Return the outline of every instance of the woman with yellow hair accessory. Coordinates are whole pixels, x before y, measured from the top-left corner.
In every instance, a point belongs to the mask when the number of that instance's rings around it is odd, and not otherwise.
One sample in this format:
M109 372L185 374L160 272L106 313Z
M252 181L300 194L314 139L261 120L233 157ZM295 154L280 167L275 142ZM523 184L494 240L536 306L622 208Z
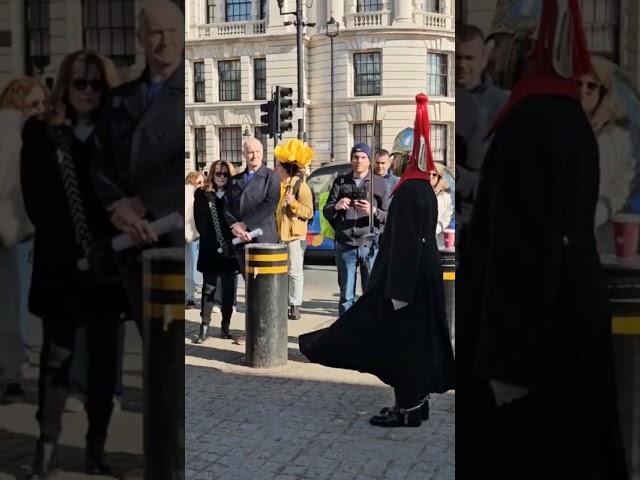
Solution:
M310 188L304 180L302 173L310 164L314 156L314 151L298 139L293 139L275 148L274 155L278 162L277 171L281 179L281 192L280 199L276 212L276 222L280 240L289 246L289 310L288 319L297 320L301 319L300 308L302 304L304 280L303 267L308 222L313 218L313 198Z

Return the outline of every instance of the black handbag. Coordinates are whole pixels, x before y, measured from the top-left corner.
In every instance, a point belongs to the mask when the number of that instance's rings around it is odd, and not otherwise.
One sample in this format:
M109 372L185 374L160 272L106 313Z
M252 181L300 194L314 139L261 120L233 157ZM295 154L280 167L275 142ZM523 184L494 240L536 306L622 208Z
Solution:
M50 132L57 144L56 154L69 211L74 229L75 240L83 255L76 262L77 269L95 281L101 282L118 281L118 274L114 253L109 239L95 239L88 226L83 200L81 195L75 167L71 154L71 132L63 127L53 127Z
M214 226L215 231L218 242L218 253L227 258L236 258L235 251L233 246L231 242L224 238L221 227L216 206L213 199L213 193L209 200L209 208Z

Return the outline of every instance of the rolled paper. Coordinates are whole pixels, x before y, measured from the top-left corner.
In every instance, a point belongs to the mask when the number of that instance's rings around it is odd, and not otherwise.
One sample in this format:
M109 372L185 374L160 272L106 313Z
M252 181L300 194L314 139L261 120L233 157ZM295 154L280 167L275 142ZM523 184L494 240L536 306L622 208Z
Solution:
M249 234L252 240L253 239L257 237L262 235L263 233L262 229L259 228L250 232L249 233ZM232 240L232 244L234 245L238 245L242 241L237 237Z
M180 213L175 212L158 219L150 224L158 236L161 236L175 230L184 228L184 218ZM120 251L137 245L135 244L128 234L123 233L117 236L112 239L112 247L114 251Z

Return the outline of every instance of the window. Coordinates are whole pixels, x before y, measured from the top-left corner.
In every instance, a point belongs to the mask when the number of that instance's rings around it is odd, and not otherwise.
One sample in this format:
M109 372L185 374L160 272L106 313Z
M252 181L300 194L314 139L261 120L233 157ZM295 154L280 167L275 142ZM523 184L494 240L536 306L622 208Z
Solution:
M266 153L268 149L268 145L267 144L268 138L269 138L267 133L262 133L261 128L259 127L255 127L255 138L259 140L262 143L264 155L263 156L266 160Z
M241 100L241 69L240 60L233 60L229 61L218 61L219 75L219 101L237 101Z
M354 54L355 86L355 96L381 95L381 56L380 52L369 52L367 53L358 53Z
M232 127L228 128L219 128L220 148L220 159L233 163L238 165L242 163L242 136L241 127Z
M36 69L42 72L47 65L49 65L50 59L50 4L49 0L27 0L25 7L26 58L26 71L27 75L34 75Z
M259 16L260 20L264 20L266 18L267 14L268 4L268 0L260 0L260 5Z
M194 65L194 98L195 102L206 102L205 93L205 66L204 62L195 62Z
M581 0L581 9L587 40L591 53L604 56L618 64L620 59L619 38L620 14L620 0Z
M251 20L251 16L252 0L226 0L225 5L225 16L226 22L245 21Z
M206 127L199 127L194 129L195 143L195 165L197 170L205 169L206 165Z
M447 165L447 125L441 124L431 124L430 133L430 139L432 152L434 161Z
M425 12L430 13L445 13L445 0L423 0L423 7Z
M83 4L84 32L84 47L109 57L119 66L132 65L135 60L136 41L135 36L135 17L134 2L123 0L85 0Z
M429 53L427 56L427 94L437 96L448 96L448 63L446 54Z
M256 58L254 61L254 95L256 100L266 99L266 58Z
M354 144L361 143L365 143L371 147L373 143L373 123L367 124L354 124ZM381 139L380 131L381 125L379 121L376 125L376 144L374 150L379 150L381 147L380 143Z
M207 0L206 3L206 22L207 24L211 24L215 22L215 0Z
M357 12L373 12L382 10L383 6L383 0L357 0Z

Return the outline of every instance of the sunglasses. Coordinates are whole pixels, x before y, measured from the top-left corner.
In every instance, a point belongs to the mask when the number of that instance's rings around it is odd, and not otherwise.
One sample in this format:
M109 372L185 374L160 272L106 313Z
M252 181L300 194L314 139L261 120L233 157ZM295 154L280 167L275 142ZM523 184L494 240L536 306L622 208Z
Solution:
M35 100L30 103L27 106L34 109L44 108L45 106L46 105L44 100Z
M578 87L582 88L585 85L588 91L592 91L600 87L600 84L596 82L589 82L577 81Z
M217 177L221 178L223 177L227 178L229 177L229 173L227 172L216 172L213 174Z
M102 92L105 88L105 81L96 79L91 80L83 79L75 79L71 81L71 86L75 89L79 91L85 91L89 86L93 92Z
M430 177L435 178L440 178L440 175L436 173L430 173L430 175L429 173Z

